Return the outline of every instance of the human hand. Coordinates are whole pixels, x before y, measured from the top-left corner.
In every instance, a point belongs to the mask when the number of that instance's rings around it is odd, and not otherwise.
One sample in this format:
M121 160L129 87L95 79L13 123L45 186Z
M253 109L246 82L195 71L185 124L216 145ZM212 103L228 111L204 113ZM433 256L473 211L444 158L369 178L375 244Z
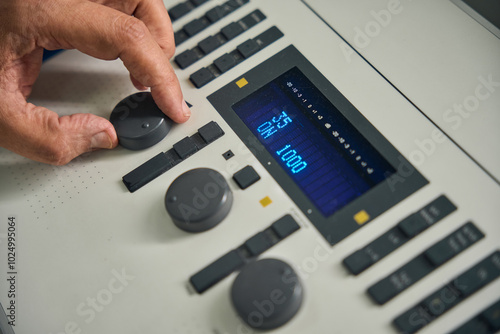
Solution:
M178 80L169 61L175 50L172 26L162 0L0 0L0 146L31 159L55 165L63 165L83 153L102 148L114 148L118 143L116 132L108 120L91 114L77 114L59 117L54 111L28 103L26 100L38 76L42 62L43 48L50 50L61 49L76 49L89 55L104 60L121 59L131 75L132 82L140 90L151 88L151 93L160 109L174 121L181 123L189 120L190 112L184 101Z

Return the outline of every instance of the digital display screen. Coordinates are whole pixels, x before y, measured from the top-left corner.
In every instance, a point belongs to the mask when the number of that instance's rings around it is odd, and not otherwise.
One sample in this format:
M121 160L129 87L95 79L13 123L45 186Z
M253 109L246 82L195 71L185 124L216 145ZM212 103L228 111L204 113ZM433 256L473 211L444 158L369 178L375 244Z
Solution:
M361 196L396 172L388 162L341 113L309 80L296 66L232 106L233 110L265 148L322 214L327 217Z

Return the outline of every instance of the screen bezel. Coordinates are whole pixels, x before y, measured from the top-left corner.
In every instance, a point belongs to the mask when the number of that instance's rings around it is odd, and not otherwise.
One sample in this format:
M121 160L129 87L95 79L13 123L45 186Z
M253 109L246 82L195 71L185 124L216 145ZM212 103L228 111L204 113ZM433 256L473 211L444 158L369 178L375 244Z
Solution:
M323 236L330 244L334 245L427 184L429 183L388 141L294 46L290 45L282 51L228 84L214 93L207 97L209 101L244 143ZM372 145L389 163L396 170L394 174L339 210L327 217L322 214L302 191L294 181L260 142L234 111L232 106L294 67L298 68L309 80ZM361 223L356 221L355 215L363 211L368 214L369 219ZM243 77L247 82L242 88L237 84Z

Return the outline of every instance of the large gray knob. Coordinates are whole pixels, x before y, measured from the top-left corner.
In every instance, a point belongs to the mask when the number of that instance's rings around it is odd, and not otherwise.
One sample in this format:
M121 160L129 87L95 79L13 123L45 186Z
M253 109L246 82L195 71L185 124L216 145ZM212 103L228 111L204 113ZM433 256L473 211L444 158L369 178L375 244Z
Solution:
M157 106L150 92L141 92L129 96L119 102L110 115L110 121L115 128L120 145L131 150L141 150L152 146L158 143L167 135L171 128L173 123Z
M233 200L233 195L225 178L218 172L214 170L206 168L199 168L188 171L181 175L172 183L167 191L165 198L165 206L168 213L177 227L188 232L201 232L212 228L221 222L229 214Z
M268 258L249 263L243 268L236 278L232 286L231 293L232 303L238 314L249 326L255 329L264 330L274 329L284 324L293 318L300 308L303 298L303 287L296 273L291 266L280 260Z

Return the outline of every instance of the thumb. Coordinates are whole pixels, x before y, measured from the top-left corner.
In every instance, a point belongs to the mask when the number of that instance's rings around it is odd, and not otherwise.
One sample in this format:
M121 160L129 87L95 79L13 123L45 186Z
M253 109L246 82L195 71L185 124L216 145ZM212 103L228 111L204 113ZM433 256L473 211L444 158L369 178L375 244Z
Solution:
M79 155L102 148L109 149L116 147L118 143L116 132L111 123L105 119L92 114L76 114L60 117L54 112L42 107L38 107L27 103L24 112L19 112L12 114L1 122L2 131L0 137L0 145L14 152L34 160L55 165L62 165L66 164Z

